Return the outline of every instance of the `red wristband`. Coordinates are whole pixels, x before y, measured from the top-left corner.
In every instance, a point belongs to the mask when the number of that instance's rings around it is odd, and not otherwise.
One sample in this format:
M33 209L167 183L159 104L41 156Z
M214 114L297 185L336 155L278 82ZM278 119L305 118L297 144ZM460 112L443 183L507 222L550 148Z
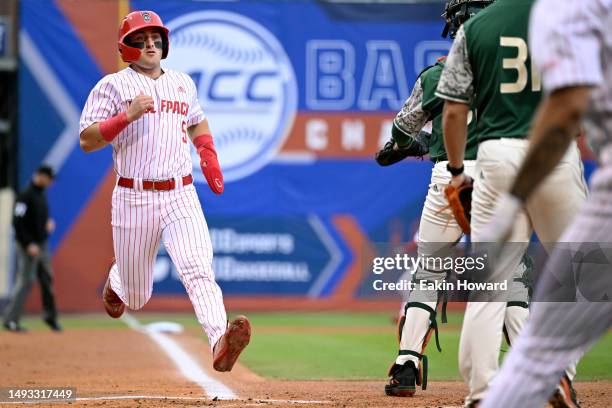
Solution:
M99 131L102 136L107 142L111 142L119 133L127 127L129 123L127 119L127 112L122 112L117 115L99 123Z
M198 153L200 153L201 149L208 144L213 144L212 134L203 134L194 138L193 141L194 146L198 149Z

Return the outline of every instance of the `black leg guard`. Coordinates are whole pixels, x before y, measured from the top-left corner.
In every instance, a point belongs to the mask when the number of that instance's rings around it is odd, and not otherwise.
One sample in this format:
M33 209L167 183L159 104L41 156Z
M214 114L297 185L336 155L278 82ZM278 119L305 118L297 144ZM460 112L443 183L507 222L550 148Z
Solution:
M419 360L418 374L416 378L416 385L419 385L425 391L427 387L428 365L428 359L424 352L430 339L432 334L434 334L437 349L441 352L441 348L439 342L438 327L436 319L436 311L426 304L418 302L408 302L405 307L404 317L405 316L409 308L414 307L422 309L428 312L430 316L429 320L430 324L422 342L422 348L420 353L413 350L399 350L399 355L410 355L418 358ZM400 342L405 319L401 319L398 328ZM439 296L438 305L441 297Z

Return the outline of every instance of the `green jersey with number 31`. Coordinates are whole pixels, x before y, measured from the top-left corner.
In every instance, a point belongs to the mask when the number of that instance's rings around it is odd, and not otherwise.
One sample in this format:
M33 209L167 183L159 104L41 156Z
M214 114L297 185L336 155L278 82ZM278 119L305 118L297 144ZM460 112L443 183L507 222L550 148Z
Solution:
M475 131L479 142L493 138L523 138L527 137L535 110L541 99L541 82L538 74L532 64L529 53L527 36L530 10L535 0L498 0L464 24L457 34L454 47L455 56L457 69L442 78L437 94L443 98L471 104L479 113Z

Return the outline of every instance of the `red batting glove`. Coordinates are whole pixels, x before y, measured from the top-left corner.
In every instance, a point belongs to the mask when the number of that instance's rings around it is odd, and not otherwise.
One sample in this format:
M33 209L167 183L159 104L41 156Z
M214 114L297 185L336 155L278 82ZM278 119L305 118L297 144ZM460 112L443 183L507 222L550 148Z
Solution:
M221 194L224 189L223 177L218 160L212 137L210 134L203 134L193 139L193 143L197 150L200 157L200 163L201 169L212 191L216 194Z

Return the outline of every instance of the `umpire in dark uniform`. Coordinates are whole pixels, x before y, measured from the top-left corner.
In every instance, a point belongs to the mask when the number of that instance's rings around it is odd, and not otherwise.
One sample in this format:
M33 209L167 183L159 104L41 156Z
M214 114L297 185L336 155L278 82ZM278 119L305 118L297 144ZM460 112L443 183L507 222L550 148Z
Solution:
M45 190L53 183L54 175L52 168L43 164L36 171L29 186L18 195L14 208L13 223L15 230L18 267L10 300L4 311L3 320L3 327L10 331L19 332L26 331L20 324L23 307L36 276L40 284L44 314L43 320L53 331L62 331L57 321L57 313L52 285L52 279L51 260L48 247L48 237L53 231L55 226L53 221L49 216L48 204Z

